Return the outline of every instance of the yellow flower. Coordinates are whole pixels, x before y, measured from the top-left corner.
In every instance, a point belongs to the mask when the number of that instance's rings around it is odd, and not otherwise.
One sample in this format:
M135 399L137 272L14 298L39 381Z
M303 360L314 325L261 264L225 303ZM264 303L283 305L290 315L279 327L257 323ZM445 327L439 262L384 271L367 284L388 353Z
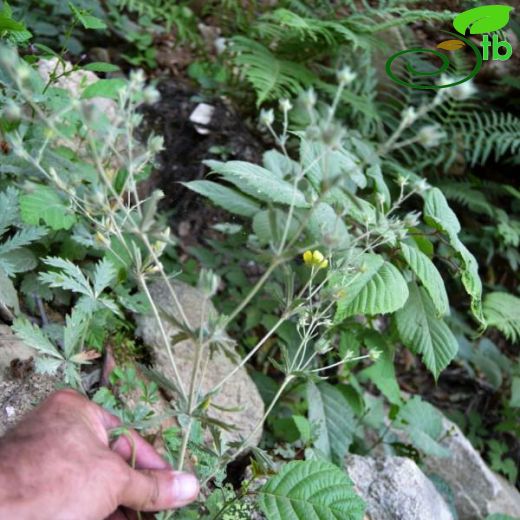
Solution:
M309 250L303 254L303 259L305 264L312 267L317 267L321 269L327 268L329 264L327 259L325 259L323 254L318 250L312 252Z

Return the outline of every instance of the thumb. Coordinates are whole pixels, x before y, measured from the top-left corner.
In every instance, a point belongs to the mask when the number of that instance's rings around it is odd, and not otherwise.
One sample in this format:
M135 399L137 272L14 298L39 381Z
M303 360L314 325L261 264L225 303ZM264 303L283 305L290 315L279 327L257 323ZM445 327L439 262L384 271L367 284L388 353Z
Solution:
M195 500L199 492L199 484L195 476L184 472L168 470L134 470L128 467L128 477L120 498L120 504L138 511L155 511L181 507L186 505Z

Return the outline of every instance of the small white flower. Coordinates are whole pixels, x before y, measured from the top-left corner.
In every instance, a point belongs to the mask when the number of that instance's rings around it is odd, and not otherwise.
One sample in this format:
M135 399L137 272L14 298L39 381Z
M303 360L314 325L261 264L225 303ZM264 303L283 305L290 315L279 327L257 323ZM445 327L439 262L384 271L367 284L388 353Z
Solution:
M472 80L469 80L455 86L446 88L441 90L442 94L440 96L440 100L443 94L451 97L457 100L462 101L467 99L474 95L478 90ZM440 85L444 85L457 82L463 78L458 76L452 77L442 74L437 84Z
M417 139L420 144L426 148L433 148L438 146L446 137L446 133L442 129L439 124L434 124L432 125L426 125L420 129L417 135Z
M285 112L289 112L293 107L293 106L290 101L290 100L284 98L284 99L279 100L279 105L282 111Z
M418 212L414 211L409 213L404 217L403 221L404 225L408 228L415 227L417 227L420 221L420 215Z
M307 108L311 108L314 107L317 101L317 97L315 92L314 89L310 88L302 95L302 100L304 104Z
M408 107L402 111L401 115L402 121L405 126L408 126L412 124L417 118L417 112L415 108L413 107Z
M337 77L339 82L344 85L348 85L352 83L353 81L357 76L358 75L354 72L352 70L349 66L344 66L339 72L338 70Z
M425 179L419 179L421 180L417 180L414 184L414 189L419 193L423 193L428 190L430 186Z
M156 88L152 86L149 86L144 89L143 94L144 102L147 104L154 104L159 101L160 97L160 93L159 92Z
M272 109L266 110L262 109L260 113L260 121L263 125L267 126L271 126L274 121L274 113Z

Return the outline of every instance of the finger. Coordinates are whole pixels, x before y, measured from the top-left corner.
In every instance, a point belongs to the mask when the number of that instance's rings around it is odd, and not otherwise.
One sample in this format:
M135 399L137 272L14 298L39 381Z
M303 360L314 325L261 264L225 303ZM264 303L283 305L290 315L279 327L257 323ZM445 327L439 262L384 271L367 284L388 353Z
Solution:
M138 469L157 469L172 470L171 466L163 459L155 449L134 430L129 430L128 432L118 437L111 445L111 449L129 463L135 455L135 467Z
M121 504L137 511L155 511L181 507L195 500L199 492L199 483L194 475L182 472L167 470L133 470L128 467L128 478L125 486L121 491L120 500Z

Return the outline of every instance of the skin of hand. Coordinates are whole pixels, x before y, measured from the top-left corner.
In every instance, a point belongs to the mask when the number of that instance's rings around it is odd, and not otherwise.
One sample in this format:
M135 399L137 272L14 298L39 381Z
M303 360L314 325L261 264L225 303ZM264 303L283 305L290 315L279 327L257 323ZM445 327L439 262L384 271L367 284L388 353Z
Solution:
M130 432L131 439L123 435L110 445L109 432L120 424L118 419L73 390L60 390L49 397L37 408L30 413L13 429L0 439L0 518L23 520L93 520L135 518L135 513L126 515L120 505L135 511L156 511L181 507L195 500L199 491L199 484L194 475L176 471L142 438L134 431ZM133 452L135 456L135 470L129 466Z

